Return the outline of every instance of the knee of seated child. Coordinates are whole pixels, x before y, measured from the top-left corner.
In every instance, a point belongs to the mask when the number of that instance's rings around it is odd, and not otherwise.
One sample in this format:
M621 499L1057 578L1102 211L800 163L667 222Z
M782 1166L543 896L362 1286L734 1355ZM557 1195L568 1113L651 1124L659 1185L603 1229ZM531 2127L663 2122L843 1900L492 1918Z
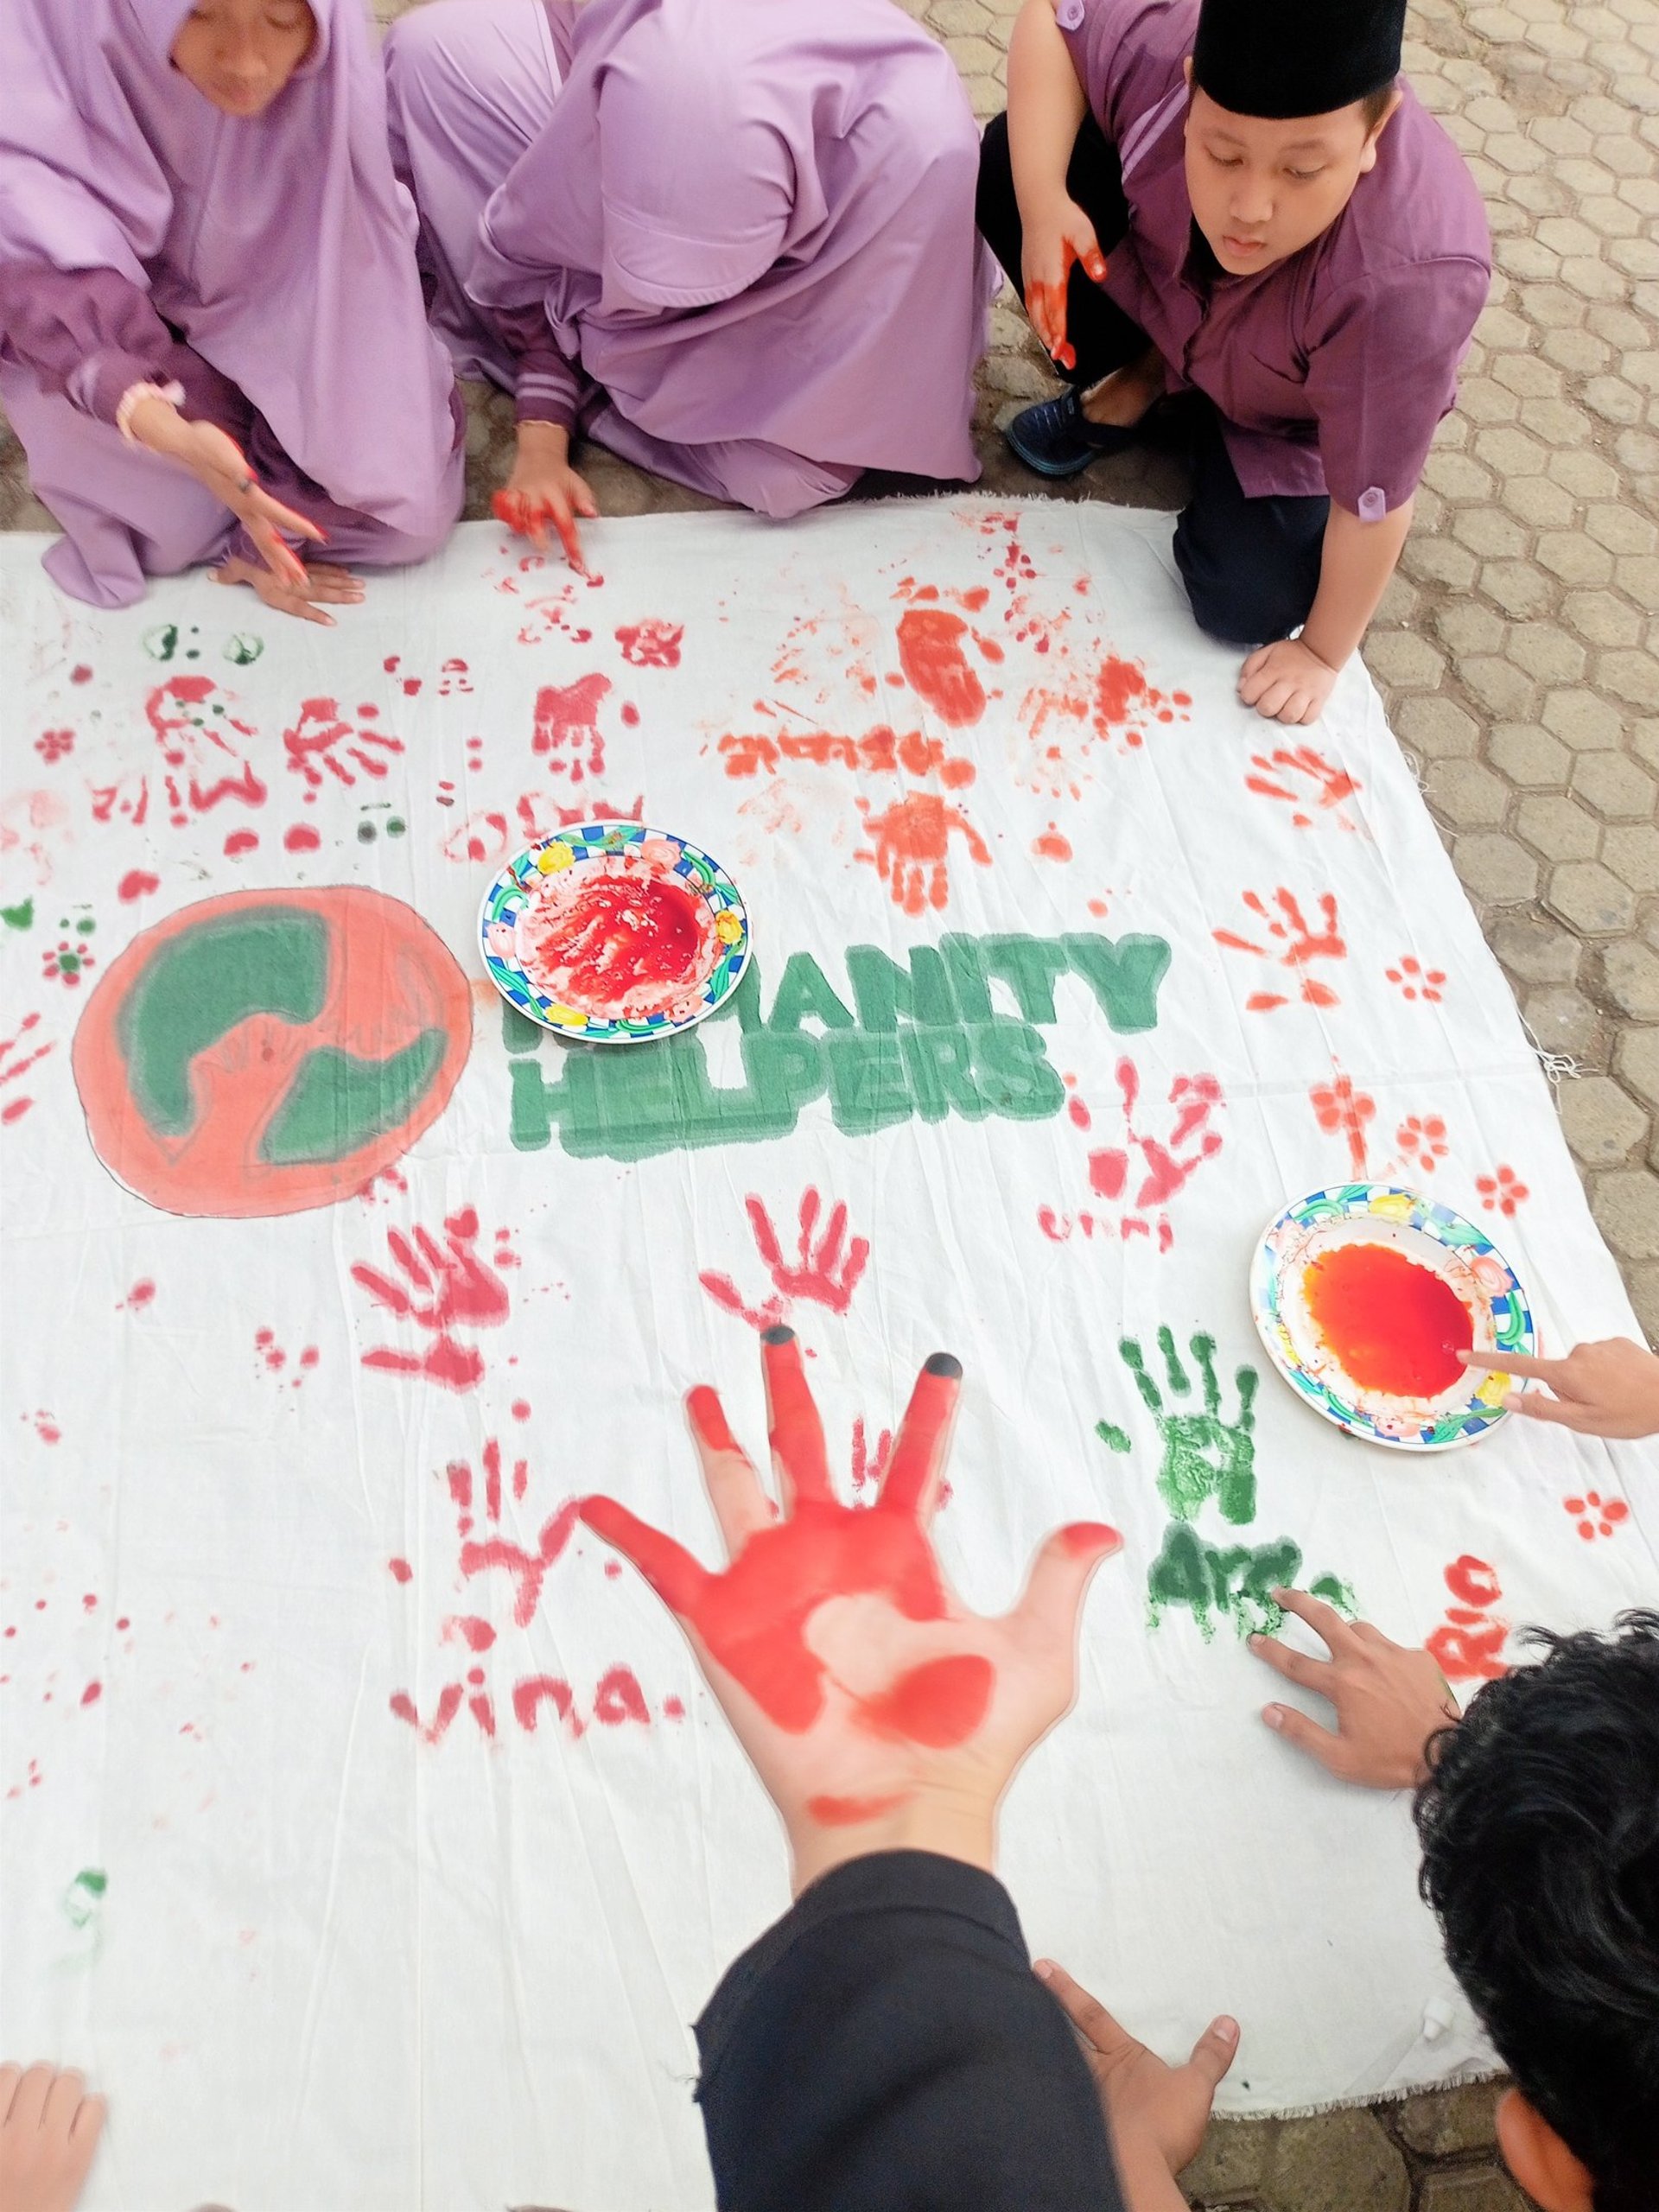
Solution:
M464 10L451 0L449 3L418 7L398 17L385 31L382 51L389 87L403 96L429 83L443 81L455 74L453 55L458 44Z

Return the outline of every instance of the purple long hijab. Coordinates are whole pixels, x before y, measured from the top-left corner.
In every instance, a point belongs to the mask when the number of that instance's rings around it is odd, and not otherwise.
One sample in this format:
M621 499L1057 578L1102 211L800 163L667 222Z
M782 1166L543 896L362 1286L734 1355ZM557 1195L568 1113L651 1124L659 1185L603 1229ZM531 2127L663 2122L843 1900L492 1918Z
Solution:
M189 0L3 0L0 37L0 259L45 262L60 270L111 269L148 292L157 311L248 397L296 464L338 502L418 537L445 526L454 495L445 478L454 441L450 363L427 326L414 251L415 211L393 175L387 145L384 79L360 0L310 0L318 33L305 62L263 116L226 118L171 66L169 50L189 10Z
M672 445L761 439L817 461L969 480L979 474L970 436L973 370L984 348L986 307L995 281L974 225L978 134L950 58L887 0L591 0L576 11L570 67L547 124L487 204L468 289L485 308L542 305L558 345L640 429Z

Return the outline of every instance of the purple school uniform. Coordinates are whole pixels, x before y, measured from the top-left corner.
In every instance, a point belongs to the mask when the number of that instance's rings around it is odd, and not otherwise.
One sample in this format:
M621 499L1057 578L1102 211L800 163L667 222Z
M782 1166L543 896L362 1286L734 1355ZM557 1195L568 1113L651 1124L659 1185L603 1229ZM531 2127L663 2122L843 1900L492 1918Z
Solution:
M1189 101L1182 64L1193 48L1198 0L1060 0L1056 15L1094 115L1119 156L1131 223L1109 257L1106 290L1159 347L1173 391L1196 386L1219 409L1229 454L1246 496L1322 494L1370 522L1402 505L1417 488L1436 426L1456 400L1456 374L1490 288L1491 241L1478 190L1455 146L1409 91L1380 138L1376 161L1336 222L1299 252L1255 276L1219 274L1196 240L1185 173L1184 124Z
M464 453L449 363L427 326L415 254L415 211L395 180L386 143L384 79L360 0L311 0L317 29L312 53L263 115L224 117L171 66L169 54L190 0L4 0L0 29L0 397L28 454L35 488L64 528L44 564L65 590L100 605L125 605L142 594L144 577L217 557L237 544L235 518L184 469L122 439L113 426L121 397L136 382L181 383L188 415L215 422L239 440L264 486L328 531L327 558L392 563L420 557L441 543L461 508Z
M950 57L885 0L592 0L576 11L569 64L546 124L484 208L467 291L517 353L519 415L584 424L607 444L777 515L832 497L870 467L973 480L972 385L995 274L975 228L977 134Z

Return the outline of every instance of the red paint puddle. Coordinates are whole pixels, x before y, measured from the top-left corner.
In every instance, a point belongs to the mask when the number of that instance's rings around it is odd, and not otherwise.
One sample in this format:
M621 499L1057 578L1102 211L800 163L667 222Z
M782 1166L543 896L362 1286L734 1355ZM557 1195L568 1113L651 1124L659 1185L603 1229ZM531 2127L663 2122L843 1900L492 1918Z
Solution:
M1032 849L1035 855L1064 862L1070 861L1073 856L1073 849L1069 840L1052 823L1049 829L1034 840Z
M88 1707L99 1701L103 1694L101 1681L92 1681L88 1683L81 1696L80 1704L84 1707Z
M245 830L230 834L225 841L224 852L227 857L236 857L257 848L259 842L257 833Z
M309 825L302 823L291 826L285 833L283 842L285 849L290 852L309 851L317 849L321 842L319 833Z
M702 909L691 893L675 883L649 877L626 879L604 877L588 883L570 903L551 911L534 910L524 918L531 942L528 966L533 979L588 1011L598 1012L631 1001L639 991L682 984L691 979L702 943Z
M118 887L118 896L122 901L130 903L149 895L159 888L159 877L141 869L134 869L124 875Z
M1389 1246L1352 1243L1338 1247L1310 1262L1304 1278L1305 1296L1315 1329L1349 1377L1362 1388L1402 1398L1433 1397L1449 1389L1465 1375L1457 1353L1473 1347L1473 1316L1449 1284L1427 1267Z

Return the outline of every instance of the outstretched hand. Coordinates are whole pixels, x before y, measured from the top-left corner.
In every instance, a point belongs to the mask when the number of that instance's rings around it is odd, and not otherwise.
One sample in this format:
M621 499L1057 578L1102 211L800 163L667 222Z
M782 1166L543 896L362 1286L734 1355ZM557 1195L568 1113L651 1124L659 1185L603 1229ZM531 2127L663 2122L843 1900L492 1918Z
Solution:
M693 1390L687 1406L709 1499L725 1541L729 1564L716 1572L607 1497L583 1500L582 1519L636 1566L681 1622L707 1679L783 1817L791 1842L797 1892L835 1864L874 1850L916 1847L991 1866L996 1806L1020 1762L1073 1701L1078 1612L1093 1569L1122 1542L1106 1525L1078 1522L1056 1530L1037 1553L1022 1599L1007 1616L986 1619L969 1611L944 1581L930 1541L960 1388L960 1363L937 1353L919 1375L876 1503L857 1510L840 1503L830 1483L823 1429L792 1331L776 1326L760 1340L771 1446L782 1508L774 1507L711 1389Z
M314 543L326 543L325 533L310 520L267 495L258 486L238 444L214 423L182 417L168 400L146 397L132 411L130 427L136 440L149 449L177 461L238 518L269 573L289 591L307 586L307 569L285 542L284 532Z
M0 2207L6 2212L72 2212L97 2149L107 2110L103 2096L86 2096L84 2077L75 2070L59 2071L44 2063L24 2069L10 2063L0 2066Z
M569 464L569 435L562 426L531 420L518 424L515 465L506 485L493 495L492 507L496 518L518 535L527 537L538 551L546 550L548 524L556 531L570 569L588 575L575 518L595 518L600 512L596 500L585 479Z
M1294 1707L1272 1704L1262 1709L1266 1723L1340 1779L1381 1789L1414 1787L1427 1774L1426 1745L1433 1735L1460 1720L1460 1710L1440 1667L1427 1650L1398 1645L1367 1623L1349 1623L1332 1607L1301 1592L1276 1588L1271 1595L1282 1610L1298 1617L1325 1643L1332 1656L1326 1662L1310 1657L1264 1635L1252 1636L1249 1648L1281 1676L1329 1700L1336 1710L1336 1730L1326 1728Z
M1025 226L1021 269L1024 301L1032 327L1057 366L1068 371L1076 367L1076 352L1067 336L1068 292L1072 266L1080 263L1091 282L1103 286L1109 269L1093 224L1084 210L1068 197L1061 199L1046 218L1034 219Z
M1105 2008L1054 1961L1039 1959L1033 1967L1070 2018L1096 2082L1130 2201L1138 2207L1143 2200L1133 2184L1156 2161L1173 2177L1198 2154L1209 2121L1217 2088L1233 2062L1238 2046L1239 2025L1227 2015L1211 2021L1184 2063L1171 2066L1129 2033ZM1178 2207L1183 2201L1177 2191L1166 2201Z
M1659 1433L1659 1357L1631 1339L1617 1338L1579 1344L1564 1359L1541 1359L1501 1353L1461 1353L1465 1366L1481 1370L1494 1370L1545 1383L1549 1392L1512 1392L1504 1402L1509 1409L1533 1419L1611 1440L1635 1440Z

